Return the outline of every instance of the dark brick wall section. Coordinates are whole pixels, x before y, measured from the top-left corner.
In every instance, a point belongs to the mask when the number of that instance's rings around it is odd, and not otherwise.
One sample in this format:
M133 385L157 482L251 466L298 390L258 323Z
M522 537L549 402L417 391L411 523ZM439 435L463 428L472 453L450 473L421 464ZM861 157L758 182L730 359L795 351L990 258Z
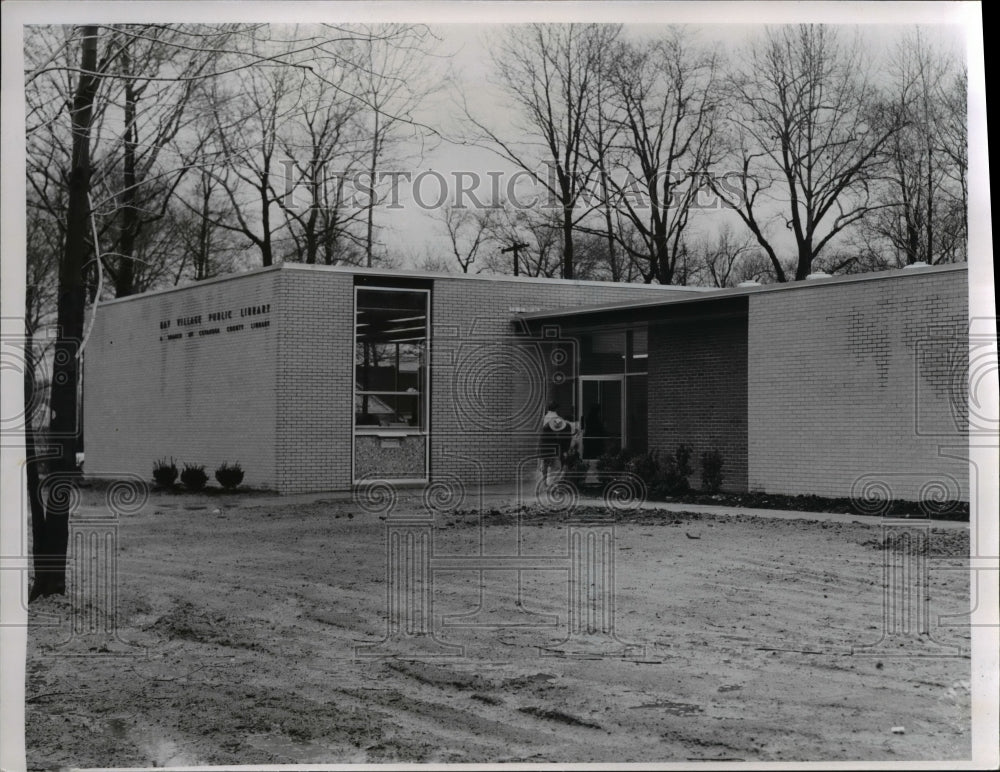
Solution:
M476 485L508 482L530 476L538 449L538 431L545 404L575 372L575 346L556 324L520 339L514 338L512 322L519 312L670 298L686 291L679 288L650 285L502 280L435 279L433 301L432 410L431 477L461 485L470 493Z
M679 444L683 443L693 448L691 486L701 487L701 453L718 449L723 458L724 491L745 491L747 487L748 447L747 424L747 321L744 317L704 320L676 321L651 325L649 335L649 447L658 449L660 454L673 453Z

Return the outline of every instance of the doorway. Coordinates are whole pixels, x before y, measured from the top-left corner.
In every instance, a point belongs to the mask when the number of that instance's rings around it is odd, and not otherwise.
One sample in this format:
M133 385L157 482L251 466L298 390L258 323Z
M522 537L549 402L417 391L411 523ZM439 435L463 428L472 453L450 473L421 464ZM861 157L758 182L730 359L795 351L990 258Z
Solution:
M598 376L580 376L580 413L583 423L583 459L593 460L608 452L614 452L625 446L627 439L624 435L624 375L602 375Z

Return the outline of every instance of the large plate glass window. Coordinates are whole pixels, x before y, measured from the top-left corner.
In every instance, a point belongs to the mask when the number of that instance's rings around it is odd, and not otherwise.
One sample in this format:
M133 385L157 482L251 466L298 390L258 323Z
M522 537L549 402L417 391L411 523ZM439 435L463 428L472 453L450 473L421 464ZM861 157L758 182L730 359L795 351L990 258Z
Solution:
M426 435L428 428L427 373L429 292L425 290L357 287L356 292L355 383L354 412L355 440L354 476L356 480L377 477L391 479L423 479L427 477Z

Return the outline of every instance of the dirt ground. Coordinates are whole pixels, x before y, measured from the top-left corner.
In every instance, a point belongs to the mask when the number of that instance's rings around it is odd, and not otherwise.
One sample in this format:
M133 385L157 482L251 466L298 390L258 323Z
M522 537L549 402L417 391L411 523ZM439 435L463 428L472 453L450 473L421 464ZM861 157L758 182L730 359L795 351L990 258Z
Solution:
M550 570L523 570L518 607L514 571L463 571L444 560L432 576L433 624L437 641L462 647L457 656L429 657L426 637L404 639L396 657L358 659L356 645L381 641L387 633L385 521L349 501L295 503L158 494L139 513L122 516L116 535L117 636L74 632L71 600L51 597L32 606L28 645L26 722L28 768L376 762L684 762L694 760L792 761L961 759L970 756L969 635L960 618L969 608L966 528L934 528L927 554L902 563L884 546L878 521L832 522L649 512L618 514L612 537L616 640L594 634L583 649L566 646L569 605L568 538L574 519L601 511L545 512L508 507L437 514L433 555L521 554ZM923 570L929 577L930 637L908 630L884 640L883 575L887 561L910 588ZM420 500L399 500L396 512L419 512ZM95 511L100 494L86 493Z

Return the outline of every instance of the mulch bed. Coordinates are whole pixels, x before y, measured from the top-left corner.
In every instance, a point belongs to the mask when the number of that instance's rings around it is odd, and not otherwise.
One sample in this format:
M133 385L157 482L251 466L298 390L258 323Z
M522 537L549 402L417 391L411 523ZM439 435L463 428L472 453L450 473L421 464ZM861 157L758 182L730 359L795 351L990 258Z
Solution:
M810 512L820 512L882 517L925 518L955 521L968 521L970 517L970 506L968 502L950 500L946 501L921 501L839 498L832 498L813 495L786 495L762 493L718 493L714 494L692 491L683 494L659 495L654 491L647 495L648 500L668 502L757 509L771 509ZM590 496L600 496L604 493L601 487L588 486L581 489L582 494Z

